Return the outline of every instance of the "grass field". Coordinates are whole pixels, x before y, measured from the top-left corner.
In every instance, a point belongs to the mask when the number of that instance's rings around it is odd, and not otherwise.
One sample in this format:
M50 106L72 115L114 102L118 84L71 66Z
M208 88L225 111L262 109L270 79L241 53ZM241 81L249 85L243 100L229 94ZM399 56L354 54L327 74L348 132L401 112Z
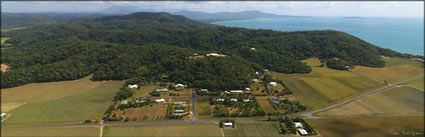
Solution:
M404 80L417 75L425 73L424 72L424 68L422 64L421 63L411 59L395 58L384 58L386 59L382 59L386 62L386 66L383 68L375 68L359 66L356 66L353 71L357 73L361 74L376 80L385 81L392 83Z
M408 82L407 81L407 85L412 87L415 88L419 89L420 90L424 91L424 77L419 78Z
M25 136L32 137L39 137L43 136L44 137L48 136L57 137L64 136L69 137L73 136L95 137L99 135L99 128L91 127L85 127L83 128L47 128L27 129L20 129L2 130L1 132L1 136L4 137L21 137Z
M385 117L363 118L349 118L327 119L311 119L305 120L311 124L314 129L319 132L322 136L327 137L390 137L410 137L414 135L404 134L402 133L422 133L415 135L417 137L424 136L424 116L419 116L417 117Z
M1 45L3 45L5 41L9 39L10 38L2 37L1 38Z
M166 115L167 109L167 104L153 104L152 107L150 105L136 108L131 108L124 110L126 111L125 115L126 117L135 118L140 121L141 120L157 120L164 119Z
M398 87L387 89L378 93L370 95L350 103L340 106L339 107L322 112L317 113L317 116L337 116L360 115L365 115L388 114L395 114L399 115L408 114L424 114L424 92L407 86Z
M196 109L194 109L198 112L194 113L197 115L197 118L212 118L213 116L213 106L209 105L209 97L204 97L198 96L196 100L196 104L195 105Z
M133 96L133 97L137 98L138 97L147 97L151 95L149 94L153 89L160 88L160 86L158 85L144 85L146 86L141 86L139 90L136 90Z
M78 80L68 81L55 82L41 83L34 83L12 88L2 89L1 92L1 100L2 112L7 112L17 107L27 103L37 103L56 99L85 92L100 86L106 82L104 81L98 82L90 81L91 76L88 76Z
M34 102L32 103L28 103L23 105L8 112L11 116L6 120L2 122L2 125L28 125L41 124L64 123L78 123L83 121L89 118L93 119L101 117L106 109L112 102L113 97L122 85L124 83L121 81L106 81L94 87L85 91L78 91L78 93L60 98L58 98L58 95L52 96L57 98L57 99L50 100L41 102L40 100L45 100L44 97L39 97L39 99L33 100L29 100ZM23 93L15 98L19 99L21 97L26 98L26 96L33 94L29 92L27 94ZM55 93L54 91L50 91L41 95L49 96ZM67 90L66 86L62 89ZM73 86L68 88L74 88ZM56 91L59 92L64 92L62 91Z
M236 123L236 124L235 128L224 128L224 135L229 137L238 136L282 136L279 132L278 124L276 123Z
M383 86L383 84L379 82L345 71L335 70L323 67L320 67L320 62L317 58L313 58L302 61L307 63L312 66L312 73L308 74L289 74L277 73L273 72L271 73L274 77L283 81L287 86L293 90L296 97L301 103L306 105L310 109L316 109L337 102L344 100L359 94L368 90L377 88Z
M159 125L149 126L127 127L105 127L103 136L105 137L128 136L152 136L150 137L159 136L157 137L166 136L218 136L222 136L219 126L216 124L184 124L182 125Z
M257 100L260 106L264 111L264 112L269 113L275 112L274 108L272 106L269 101L265 98L258 99L257 97Z

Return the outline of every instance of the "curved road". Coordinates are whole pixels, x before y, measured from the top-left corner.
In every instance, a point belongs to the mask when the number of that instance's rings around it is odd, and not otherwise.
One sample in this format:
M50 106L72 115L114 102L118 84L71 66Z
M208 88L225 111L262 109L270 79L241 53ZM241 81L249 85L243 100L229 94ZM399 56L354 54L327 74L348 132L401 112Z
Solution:
M195 93L192 89L192 120L185 120L163 121L142 122L116 123L111 123L103 124L105 123L95 124L73 124L51 125L44 125L32 126L10 127L2 127L1 130L15 129L32 128L54 128L77 127L91 127L114 126L136 126L151 125L174 124L178 124L201 123L218 123L220 120L197 120L195 116ZM360 98L377 92L388 88L393 87L405 82L424 76L423 74L408 79L379 88L372 90L360 95L339 103L323 108L318 110L292 115L290 116L303 116L309 119L318 119L337 118L360 117L370 117L393 116L398 116L396 115L375 115L353 116L348 116L326 117L319 117L313 116L313 114L319 112L334 108L339 106L350 102ZM235 120L238 122L250 122L266 120L265 117L261 119ZM400 116L422 116L425 114L417 114L415 115L397 115Z

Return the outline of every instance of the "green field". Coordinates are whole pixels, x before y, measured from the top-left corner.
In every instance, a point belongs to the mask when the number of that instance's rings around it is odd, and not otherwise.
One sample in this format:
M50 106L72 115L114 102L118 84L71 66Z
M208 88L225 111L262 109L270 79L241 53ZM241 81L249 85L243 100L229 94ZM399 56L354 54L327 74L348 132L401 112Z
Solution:
M99 135L99 128L91 127L85 127L83 128L45 128L25 129L14 129L2 130L1 132L1 136L4 137L21 137L26 136L31 137L44 136L42 137L50 136L55 137L64 136L69 137L73 136L90 137L95 137Z
M136 90L133 96L133 97L137 98L138 97L147 97L151 95L149 94L153 89L160 88L160 86L158 85L144 85L146 86L141 86L140 89Z
M197 113L196 111L197 118L212 118L213 116L213 106L209 105L209 101L208 99L210 98L206 97L202 97L198 96L196 100L196 104L195 105L196 109Z
M10 38L2 37L1 38L1 45L3 45L5 41L9 39Z
M424 91L424 77L422 77L417 79L416 79L408 82L407 85L418 89Z
M314 129L319 132L322 136L327 137L390 137L409 137L414 136L411 134L402 134L405 133L421 133L415 135L417 137L424 136L424 116L419 116L417 117L386 117L364 118L349 118L327 119L311 119L305 120L311 124Z
M398 115L415 114L424 114L424 92L407 86L402 87L398 87L387 89L378 93L373 94L360 99L338 107L336 108L317 113L317 116L338 116L361 115L394 114Z
M36 103L48 101L85 92L95 88L107 82L103 81L99 81L95 82L90 80L91 76L88 76L81 79L69 81L52 82L44 83L34 83L12 88L2 89L1 92L1 100L2 112L7 112L15 108L27 103Z
M282 136L279 132L278 124L276 123L236 123L236 124L235 128L228 127L224 128L224 135L227 136L231 137L234 136Z
M373 68L360 66L356 66L354 70L353 71L360 74L371 78L374 79L382 81L386 81L390 83L398 82L420 74L424 74L424 69L423 64L414 60L410 59L396 58L385 58L384 61L386 62L386 66L383 68Z
M7 113L11 116L8 119L2 122L2 126L17 125L32 125L37 124L70 123L78 123L82 122L87 119L96 119L101 117L106 109L112 102L113 97L122 85L124 83L120 81L107 81L99 85L86 91L75 94L68 96L47 101L30 103L25 104ZM22 97L26 96L23 93Z
M160 137L163 136L194 136L192 137L199 136L222 136L219 126L216 124L183 124L181 125L159 125L149 126L127 127L105 127L103 134L103 137L130 136L149 136L153 137L156 136Z
M296 97L301 103L306 105L310 109L317 109L324 106L350 98L363 92L383 86L383 84L379 82L354 74L350 72L346 71L335 70L324 67L320 67L320 62L317 58L310 59L302 61L305 62L312 66L312 73L308 74L288 74L278 73L272 72L271 74L276 78L283 81L283 83L293 90Z

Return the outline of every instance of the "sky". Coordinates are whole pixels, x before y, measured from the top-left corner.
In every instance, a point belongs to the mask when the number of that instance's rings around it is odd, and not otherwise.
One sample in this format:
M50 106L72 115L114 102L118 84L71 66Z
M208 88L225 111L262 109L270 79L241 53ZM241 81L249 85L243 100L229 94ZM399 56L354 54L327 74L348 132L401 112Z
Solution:
M28 12L93 12L102 10L114 6L133 6L160 11L177 11L181 10L200 11L212 13L217 12L232 12L252 10L258 10L264 12L285 15L312 16L361 16L384 17L397 16L408 17L415 16L424 17L424 1L412 1L408 2L402 1L378 1L380 2L364 1L359 2L351 1L344 2L342 1L317 1L313 2L309 1L249 1L245 2L237 1L194 1L139 1L80 1L76 2L68 1L64 2L54 1L32 1L28 2L7 1L5 2L1 1L1 12L13 12L17 13Z

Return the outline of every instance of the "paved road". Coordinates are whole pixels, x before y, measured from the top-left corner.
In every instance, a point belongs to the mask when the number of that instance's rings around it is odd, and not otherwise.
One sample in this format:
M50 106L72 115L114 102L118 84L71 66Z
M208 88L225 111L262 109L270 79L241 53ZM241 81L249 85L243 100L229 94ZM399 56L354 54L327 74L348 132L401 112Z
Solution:
M303 116L307 118L319 118L317 117L312 115L315 113L323 111L334 108L353 101L368 95L375 93L384 89L385 89L396 86L402 83L404 83L411 80L419 78L425 75L423 74L416 76L399 82L387 85L383 87L372 90L365 93L349 99L345 101L335 104L332 105L324 108L308 112L295 115L298 116Z
M90 127L113 126L135 126L152 125L175 124L179 124L202 123L218 123L220 120L197 120L195 117L195 105L194 107L195 97L193 89L192 92L192 120L185 120L163 121L141 122L118 123L96 124L73 124L51 125L43 125L33 126L11 127L2 127L1 130L15 129L32 128L58 128L79 127ZM377 92L400 84L420 77L424 76L423 74L408 79L406 80L389 85L376 89L372 90L360 95L345 101L317 110L309 112L292 115L287 116L304 116L309 119L321 119L338 118L361 117L371 117L394 116L422 116L425 114L409 115L375 115L353 116L348 116L326 117L320 117L312 116L312 114L333 108L337 107L341 105L345 104L360 98ZM254 119L240 120L236 120L236 122L246 122L263 121L267 119L263 118L261 119Z

